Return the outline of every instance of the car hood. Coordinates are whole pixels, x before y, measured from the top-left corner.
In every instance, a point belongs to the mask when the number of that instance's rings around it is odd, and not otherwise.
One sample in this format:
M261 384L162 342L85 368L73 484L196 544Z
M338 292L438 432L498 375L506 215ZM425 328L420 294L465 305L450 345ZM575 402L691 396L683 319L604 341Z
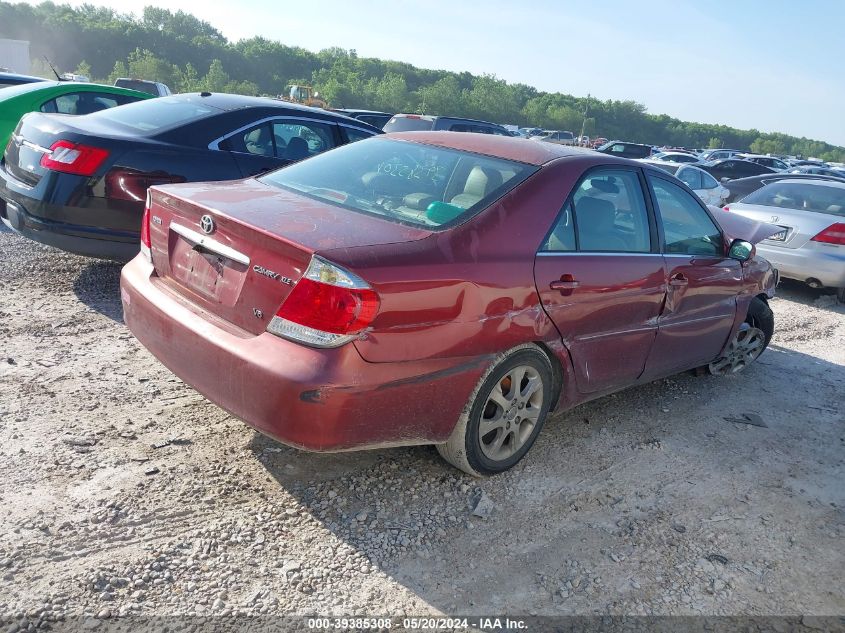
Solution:
M743 216L725 211L721 208L713 206L708 206L714 217L723 230L729 242L739 239L755 244L779 232L784 231L782 227L772 224L752 220Z

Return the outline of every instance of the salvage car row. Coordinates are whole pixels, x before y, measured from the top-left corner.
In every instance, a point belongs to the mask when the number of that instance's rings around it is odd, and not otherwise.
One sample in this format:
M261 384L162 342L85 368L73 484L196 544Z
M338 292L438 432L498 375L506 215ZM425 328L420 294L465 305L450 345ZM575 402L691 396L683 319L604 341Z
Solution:
M813 234L802 213L840 217L845 188L827 187L806 196L807 183L784 180L762 186L757 203L791 211L776 218L751 207L709 208L692 191L707 189L703 176L592 151L472 129L455 135L456 125L483 124L444 117L403 116L406 125L449 130L388 133L344 115L265 98L203 93L146 100L77 117L38 112L22 117L0 162L0 219L25 236L78 253L131 261L122 272L121 295L126 323L135 336L174 373L216 403L264 433L298 448L326 451L432 443L449 463L473 475L495 474L516 465L529 450L549 414L627 387L698 367L718 376L741 371L765 350L775 327L767 301L773 296L778 274L756 249L812 248L834 260L845 247L845 232L836 221Z

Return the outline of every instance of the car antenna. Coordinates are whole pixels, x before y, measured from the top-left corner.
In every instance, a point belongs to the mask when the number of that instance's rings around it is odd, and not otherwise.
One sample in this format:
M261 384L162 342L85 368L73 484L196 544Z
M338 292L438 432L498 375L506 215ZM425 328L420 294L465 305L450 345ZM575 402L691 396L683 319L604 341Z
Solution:
M49 59L45 54L43 57L52 70L58 81L63 81L63 80L58 73L53 65Z

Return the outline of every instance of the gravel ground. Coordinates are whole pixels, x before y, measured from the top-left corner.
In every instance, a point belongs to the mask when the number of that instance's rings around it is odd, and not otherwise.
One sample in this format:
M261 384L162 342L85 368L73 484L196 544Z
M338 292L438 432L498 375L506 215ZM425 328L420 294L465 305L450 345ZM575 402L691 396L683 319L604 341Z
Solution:
M323 456L298 452L259 435L182 384L138 344L122 323L118 289L119 266L68 255L21 239L0 226L0 582L0 613L25 628L63 616L303 614L746 614L845 615L845 487L842 482L845 445L845 310L829 297L797 284L782 284L773 305L777 331L771 347L747 373L729 378L678 376L601 399L551 418L528 458L506 475L477 481L445 465L431 446ZM746 412L760 415L766 428L724 420ZM472 515L479 500L491 510L487 519Z

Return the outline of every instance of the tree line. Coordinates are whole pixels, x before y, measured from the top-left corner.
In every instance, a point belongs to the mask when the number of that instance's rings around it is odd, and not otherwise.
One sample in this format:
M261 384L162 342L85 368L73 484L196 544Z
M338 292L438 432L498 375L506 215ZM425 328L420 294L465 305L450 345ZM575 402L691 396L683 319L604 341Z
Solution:
M665 115L648 114L645 105L632 100L597 100L556 92L551 94L520 83L509 83L492 75L477 75L419 68L403 62L359 57L355 50L332 48L314 52L257 36L230 43L217 28L189 14L149 6L139 17L85 4L77 8L45 2L38 6L0 2L0 38L30 40L34 72L48 77L51 73L45 57L62 71L73 71L110 84L118 77L129 76L164 82L177 92L207 91L274 95L283 94L288 84L312 84L332 107L363 108L394 112L411 112L471 117L501 123L563 130L659 145L708 148L722 147L764 153L811 156L833 161L845 161L845 149L824 142L782 134L738 129L723 125L688 122Z

